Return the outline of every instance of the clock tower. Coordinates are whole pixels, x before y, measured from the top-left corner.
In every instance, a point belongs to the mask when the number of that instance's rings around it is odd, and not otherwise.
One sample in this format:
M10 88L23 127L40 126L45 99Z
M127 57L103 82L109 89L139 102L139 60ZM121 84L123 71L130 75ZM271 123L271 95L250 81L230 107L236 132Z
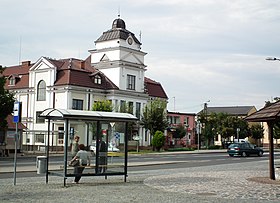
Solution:
M146 65L144 63L144 59L145 53L141 51L141 42L136 38L134 34L126 29L126 25L123 19L117 18L112 22L112 28L105 32L95 41L95 45L96 49L88 51L91 53L91 62L93 66L101 71L116 85L122 90L137 92L144 92L144 78L146 69Z

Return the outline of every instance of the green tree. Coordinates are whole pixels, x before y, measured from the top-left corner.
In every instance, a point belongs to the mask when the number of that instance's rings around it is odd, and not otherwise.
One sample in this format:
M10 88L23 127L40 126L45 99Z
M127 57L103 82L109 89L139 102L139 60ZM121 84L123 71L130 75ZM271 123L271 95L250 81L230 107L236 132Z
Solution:
M253 139L257 140L259 146L259 143L260 145L259 141L262 137L263 138L264 131L263 127L259 124L253 124L250 128L250 134Z
M15 101L14 99L14 95L7 90L5 88L6 78L2 74L4 70L4 67L3 69L1 65L0 67L0 113L0 130L2 130L6 128L7 126L7 122L6 120L7 116L13 112L13 106Z
M95 111L101 111L108 112L112 112L114 107L113 106L112 102L109 100L102 100L94 102L93 107L92 105L92 110Z
M280 121L279 121L275 123L273 129L273 133L274 137L276 140L277 142L277 139L280 139Z
M176 127L175 132L173 136L175 138L179 138L179 139L183 138L186 134L186 128L181 124L180 124Z
M96 111L111 112L113 111L113 106L111 101L109 100L101 100L94 102L94 103L92 107L92 111ZM92 122L90 123L89 123L91 131L92 131L93 135L93 139L96 139L97 137L97 122Z
M199 117L200 122L204 124L203 125L202 136L205 138L207 146L213 144L214 137L219 134L221 135L223 139L227 139L233 136L237 138L238 137L241 139L246 138L249 134L249 130L248 123L242 119L237 117L238 116L232 116L228 114L224 113L212 113L206 117L206 115L202 113ZM238 132L238 136L237 135L237 128L241 129Z
M159 99L157 99L150 101L144 108L142 117L141 122L141 123L146 129L150 130L151 135L152 135L158 130L163 132L166 128L168 126L167 117L166 106L166 102Z
M153 137L152 142L152 146L155 147L157 151L161 151L160 150L164 144L165 142L165 137L163 133L164 132L158 131L156 131Z

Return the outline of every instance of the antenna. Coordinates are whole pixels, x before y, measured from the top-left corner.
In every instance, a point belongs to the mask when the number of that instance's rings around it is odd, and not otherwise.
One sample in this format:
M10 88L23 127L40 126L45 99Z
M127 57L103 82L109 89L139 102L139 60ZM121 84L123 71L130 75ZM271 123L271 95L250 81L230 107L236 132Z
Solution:
M20 35L20 41L19 54L19 66L21 62L21 48L22 50L21 46L22 42L22 37Z
M118 8L118 18L120 18L120 5Z
M140 29L139 38L141 44L142 38L142 33Z

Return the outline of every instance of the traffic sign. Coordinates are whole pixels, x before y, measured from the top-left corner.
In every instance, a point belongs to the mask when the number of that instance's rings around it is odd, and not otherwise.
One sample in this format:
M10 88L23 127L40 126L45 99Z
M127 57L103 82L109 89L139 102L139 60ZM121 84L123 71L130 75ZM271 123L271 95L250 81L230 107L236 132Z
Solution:
M116 132L114 136L115 136L116 139L120 139L120 133L118 132Z
M13 114L14 112L13 122L16 123L21 122L21 102L16 101L14 104L14 109Z

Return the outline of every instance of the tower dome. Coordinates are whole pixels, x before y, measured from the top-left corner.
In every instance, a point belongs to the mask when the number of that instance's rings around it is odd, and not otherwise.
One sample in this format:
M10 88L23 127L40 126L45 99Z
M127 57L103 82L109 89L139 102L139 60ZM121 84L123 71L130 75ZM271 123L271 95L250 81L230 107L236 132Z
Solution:
M113 21L112 28L113 29L119 28L126 29L126 27L125 23L122 19L118 18L119 19L116 19Z

